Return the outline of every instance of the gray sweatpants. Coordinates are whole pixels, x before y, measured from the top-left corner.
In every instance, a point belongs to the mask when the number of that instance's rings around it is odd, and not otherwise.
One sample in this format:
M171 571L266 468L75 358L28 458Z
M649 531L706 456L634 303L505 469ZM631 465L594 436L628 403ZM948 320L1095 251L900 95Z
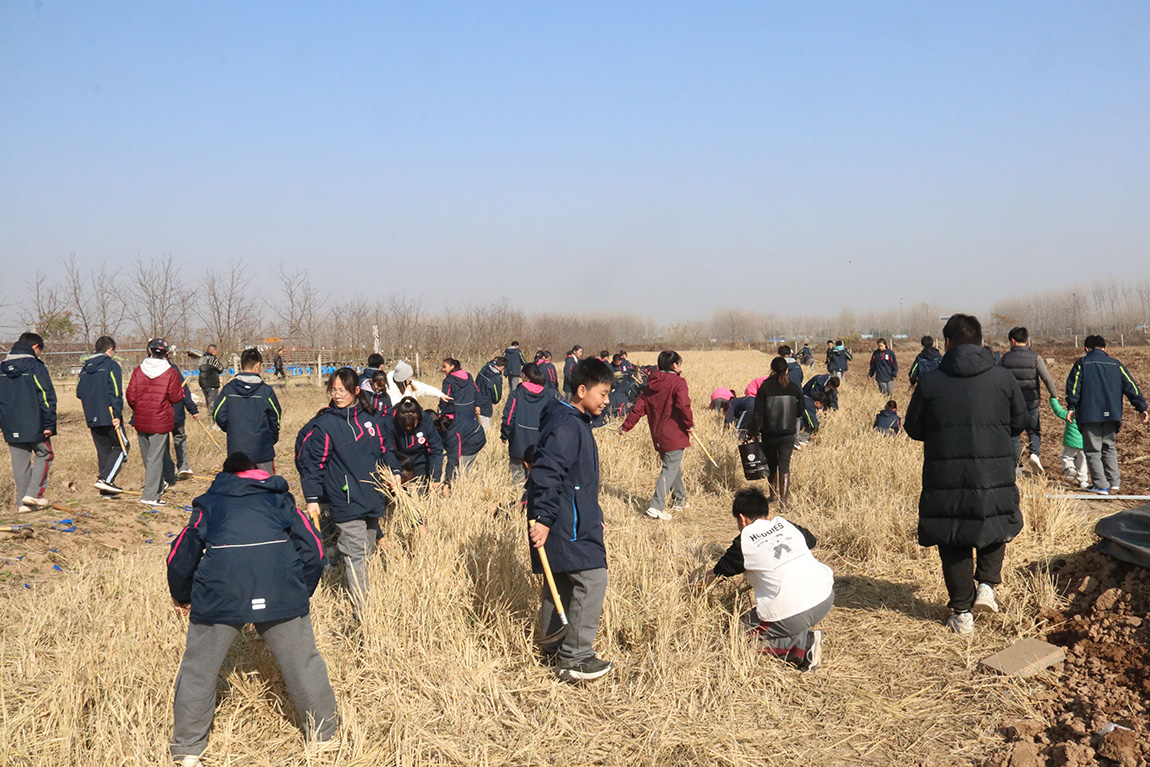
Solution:
M761 653L784 659L802 667L805 663L807 653L811 648L813 627L826 617L833 605L834 595L833 590L830 595L818 605L805 611L781 620L773 621L762 621L754 608L739 620L748 637L756 643Z
M444 478L445 482L450 483L457 475L462 476L468 473L475 462L478 454L472 454L470 455L461 455L457 465L449 455L447 459Z
M686 493L682 477L682 461L685 450L682 449L659 454L662 462L661 469L649 507L661 511L665 509L669 493L672 504L686 501Z
M1077 423L1082 436L1087 465L1093 486L1097 488L1108 488L1120 485L1120 471L1115 445L1119 422L1109 422Z
M336 550L339 552L346 586L352 601L354 611L357 619L362 620L369 586L368 573L368 557L376 550L376 543L380 535L380 522L379 518L369 517L334 523L337 530Z
M526 467L522 458L509 457L509 466L512 482L519 486L526 481Z
M879 391L886 396L893 396L894 382L892 381L877 381L877 378L876 381Z
M155 501L160 499L161 492L166 463L170 464L169 443L169 433L157 434L150 434L137 432L140 448L140 453L145 472L144 486L141 492L141 499L145 501Z
M561 668L573 666L594 656L594 642L606 592L608 577L606 568L553 574L569 623L569 630L557 645L542 647L545 653L555 655ZM545 636L558 631L562 624L555 607L549 587L544 580L542 587L539 621Z
M480 424L484 431L488 431L490 428L491 416L480 415L479 420Z
M293 618L253 624L273 654L301 725L309 740L325 741L333 737L338 726L336 703L324 660L317 650L310 614ZM174 732L169 751L174 758L189 755L200 755L205 749L216 703L216 683L219 670L231 646L244 627L240 625L189 623L186 646L175 684L174 707Z
M22 504L24 497L42 498L45 491L48 474L54 457L49 438L37 443L17 443L8 445L12 462L17 504Z

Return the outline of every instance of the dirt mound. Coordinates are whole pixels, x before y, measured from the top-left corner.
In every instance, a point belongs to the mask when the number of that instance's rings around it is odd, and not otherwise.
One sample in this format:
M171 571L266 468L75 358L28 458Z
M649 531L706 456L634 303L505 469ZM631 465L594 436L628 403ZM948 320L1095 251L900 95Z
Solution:
M1120 765L1124 767L1144 767L1150 763L1150 616L1150 570L1123 563L1090 549L1054 564L1058 585L1071 602L1064 612L1052 611L1043 616L1052 627L1046 641L1065 647L1067 656L1058 688L1041 692L1039 710L1045 722L1025 720L1004 727L1003 734L1014 743L986 763L995 767L1019 767L1023 765Z

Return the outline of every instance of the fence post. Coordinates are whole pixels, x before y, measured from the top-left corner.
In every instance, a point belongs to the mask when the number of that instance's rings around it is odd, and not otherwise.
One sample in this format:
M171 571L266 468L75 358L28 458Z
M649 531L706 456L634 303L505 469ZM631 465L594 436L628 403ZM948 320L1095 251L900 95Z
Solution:
M417 379L421 377L420 370L420 356L418 352L415 355L415 376Z
M317 364L316 368L317 380L317 386L322 387L322 352L317 353Z

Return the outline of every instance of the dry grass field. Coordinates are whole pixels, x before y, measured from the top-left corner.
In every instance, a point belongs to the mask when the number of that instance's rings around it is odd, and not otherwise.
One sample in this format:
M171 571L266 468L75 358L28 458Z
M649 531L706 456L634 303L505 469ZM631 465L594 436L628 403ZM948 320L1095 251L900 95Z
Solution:
M979 763L1002 743L997 727L1035 712L1034 696L1056 683L1053 674L1022 682L985 674L976 662L1020 637L1041 633L1035 615L1060 603L1045 567L1051 557L1089 545L1093 518L1068 502L1048 499L1044 480L1022 481L1025 531L1009 548L999 616L979 620L975 637L963 639L944 630L945 596L935 552L918 547L914 536L921 450L912 440L877 436L869 427L885 399L858 373L844 386L841 411L825 416L822 433L795 457L791 517L820 538L816 554L836 571L836 606L827 620L823 667L805 675L752 652L738 632L736 616L753 604L741 578L698 593L685 587L685 572L718 556L736 533L729 512L732 493L744 484L733 439L705 407L715 385L742 386L765 371L769 358L758 352L686 353L684 371L694 399L699 434L720 463L716 470L692 447L683 463L692 507L666 523L642 515L658 469L645 425L622 437L611 428L598 430L610 581L597 647L618 669L599 683L573 687L557 681L534 658L531 640L540 584L530 573L523 524L497 435L450 497L427 502L428 536L414 538L393 523L373 568L369 610L364 625L356 626L334 570L329 571L311 603L313 619L344 719L338 751L306 752L272 658L253 634L238 642L220 674L218 711L205 759L208 765L672 765L863 764L938 765ZM171 608L162 566L170 535L187 521L183 508L206 481L181 482L170 506L153 515L133 501L99 502L91 485L95 455L69 383L59 383L63 415L50 496L80 513L0 516L0 523L75 519L77 532L60 533L38 524L33 537L0 539L0 765L166 764L173 685L187 625ZM326 400L314 386L298 385L284 392L285 424L277 464L298 491L291 450L296 431ZM221 459L199 427L188 422L193 467L204 474ZM133 459L122 484L138 489L143 472ZM0 493L12 497L11 477L4 470ZM896 396L902 410L909 398L900 383ZM635 354L636 363L653 362L654 354ZM491 516L492 505L516 510Z

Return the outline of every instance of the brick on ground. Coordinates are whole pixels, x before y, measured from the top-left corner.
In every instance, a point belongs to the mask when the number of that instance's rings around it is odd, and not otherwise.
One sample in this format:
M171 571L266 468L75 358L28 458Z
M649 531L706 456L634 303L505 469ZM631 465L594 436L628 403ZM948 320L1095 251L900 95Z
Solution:
M1019 641L1009 647L982 660L981 666L1009 676L1029 677L1057 663L1064 661L1066 657L1064 649L1041 640L1030 638Z

